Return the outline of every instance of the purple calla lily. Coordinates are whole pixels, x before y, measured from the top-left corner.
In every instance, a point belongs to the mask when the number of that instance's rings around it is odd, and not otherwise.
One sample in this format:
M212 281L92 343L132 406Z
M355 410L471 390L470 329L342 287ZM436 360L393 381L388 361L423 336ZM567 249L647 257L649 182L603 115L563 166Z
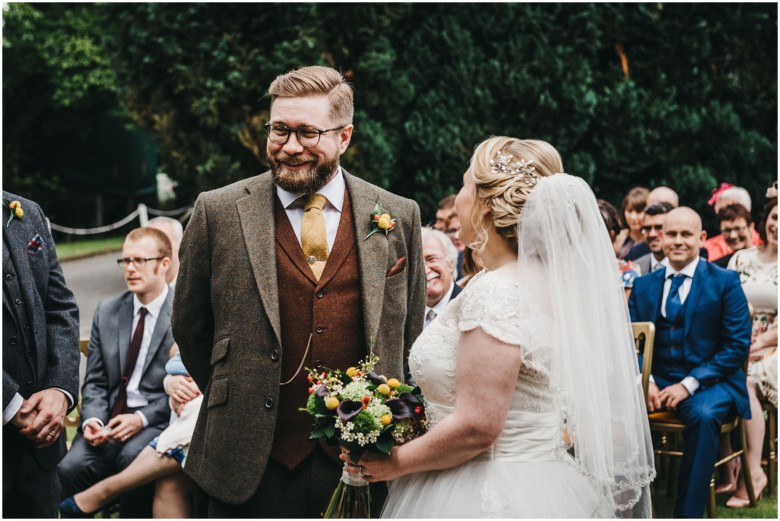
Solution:
M399 399L390 399L385 402L385 404L391 411L394 420L398 421L408 419L413 417L413 409L408 403L403 400Z
M376 386L387 383L387 378L376 373L372 372L367 372L365 376L370 381Z
M324 382L320 385L316 391L316 395L319 397L323 398L323 399L327 397L329 393L328 389L328 385Z
M343 400L339 405L337 409L337 413L342 422L346 423L352 419L360 413L363 408L363 403L361 402L349 400Z

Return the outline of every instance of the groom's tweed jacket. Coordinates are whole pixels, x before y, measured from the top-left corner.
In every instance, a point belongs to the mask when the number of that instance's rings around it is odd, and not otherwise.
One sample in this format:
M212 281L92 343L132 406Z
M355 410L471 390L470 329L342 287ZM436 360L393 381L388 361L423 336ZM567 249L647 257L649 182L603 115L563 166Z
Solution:
M229 503L245 503L257 490L270 455L279 418L280 382L291 374L282 371L284 352L284 330L291 326L282 321L276 245L275 188L269 172L199 196L182 242L173 314L173 331L186 366L205 396L193 437L185 470L209 495ZM422 329L426 294L422 253L419 209L416 203L383 190L344 172L351 208L358 272L364 346L374 339L376 353L381 359L376 371L389 375L403 375L408 350ZM371 213L378 203L398 222L390 234L377 233L366 239L371 230ZM405 269L388 277L388 271L403 257L407 258ZM302 395L299 402L303 407L307 395ZM349 310L335 309L338 314Z

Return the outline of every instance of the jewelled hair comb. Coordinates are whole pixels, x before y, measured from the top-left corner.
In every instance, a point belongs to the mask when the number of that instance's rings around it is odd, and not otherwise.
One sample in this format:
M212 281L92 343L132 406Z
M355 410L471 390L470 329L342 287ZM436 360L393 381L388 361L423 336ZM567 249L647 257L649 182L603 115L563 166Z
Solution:
M517 161L513 161L514 157L510 154L505 154L499 151L495 159L491 159L489 162L492 174L504 177L511 177L516 181L520 181L529 186L534 186L537 182L539 177L535 170L534 161L521 159Z

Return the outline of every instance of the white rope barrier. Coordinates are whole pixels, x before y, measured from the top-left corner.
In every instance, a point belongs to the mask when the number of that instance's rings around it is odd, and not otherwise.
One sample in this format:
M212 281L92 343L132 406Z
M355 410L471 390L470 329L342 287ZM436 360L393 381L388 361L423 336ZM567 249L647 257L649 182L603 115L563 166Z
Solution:
M183 221L191 215L193 207L189 205L173 211L164 211L146 207L144 204L139 204L137 208L126 217L112 224L89 229L66 227L49 222L50 229L63 233L74 235L91 235L104 233L115 230L124 226L138 217L143 227L148 221L147 213L157 216L163 216L174 217L181 214L179 220Z

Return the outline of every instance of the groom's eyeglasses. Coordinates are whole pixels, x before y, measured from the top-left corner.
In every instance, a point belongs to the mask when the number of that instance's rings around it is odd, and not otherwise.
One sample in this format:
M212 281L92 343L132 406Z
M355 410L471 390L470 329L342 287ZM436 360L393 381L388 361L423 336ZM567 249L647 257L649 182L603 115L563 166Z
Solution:
M310 127L290 128L280 124L266 123L264 126L268 133L268 137L270 141L276 144L283 145L288 142L291 133L295 133L298 141L303 147L313 147L318 145L322 134L344 128L344 125L328 129L322 130Z

